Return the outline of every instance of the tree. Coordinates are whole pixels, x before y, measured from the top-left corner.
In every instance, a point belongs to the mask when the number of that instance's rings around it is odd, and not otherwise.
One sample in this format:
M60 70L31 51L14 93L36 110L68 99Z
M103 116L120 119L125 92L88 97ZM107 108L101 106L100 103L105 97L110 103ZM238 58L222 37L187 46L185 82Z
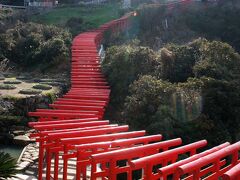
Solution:
M81 32L86 31L86 30L94 27L94 25L89 22L88 22L84 20L80 17L76 18L78 17L74 17L70 18L65 24L65 27L67 27L72 35L75 36Z
M236 142L238 140L237 138L239 134L240 124L239 126L240 114L240 89L239 80L237 81L227 81L213 80L212 78L212 80L205 84L202 94L203 96L203 109L202 113L205 114L217 124L218 123L222 123L228 131L230 134L232 142Z
M112 91L112 95L115 103L123 102L128 93L128 86L141 75L150 74L154 74L156 69L160 65L158 53L155 53L152 49L145 47L138 46L132 45L123 45L121 46L114 46L108 49L106 53L106 57L102 64L104 74L108 77L108 82L110 83Z
M125 107L125 116L129 124L139 129L143 128L149 130L150 133L153 133L153 124L157 124L161 125L162 129L166 127L165 124L169 123L171 125L174 118L171 111L172 109L170 105L172 93L175 92L175 87L171 83L164 81L158 79L149 75L146 75L141 77L130 86L130 95L126 98Z
M195 76L193 75L192 69L198 57L196 51L195 53L195 49L190 46L186 45L182 46L171 44L161 49L161 76L164 80L168 80L171 82L183 82L187 80L187 78Z
M170 44L161 49L159 54L147 48L136 46L115 46L108 49L107 57L103 65L106 74L114 90L112 95L115 102L125 101L123 108L116 112L122 114L123 119L136 129L146 129L150 134L161 132L165 137L172 138L180 136L185 138L184 142L190 142L202 139L203 136L207 138L211 145L215 145L221 142L232 140L234 142L239 138L240 96L240 55L229 45L225 43L217 41L210 41L200 38L184 45ZM117 103L113 106L120 106Z
M5 34L0 34L0 46L2 49L3 55L13 63L14 63L21 67L33 67L42 64L46 65L49 63L50 65L57 61L55 59L61 59L61 60L69 58L69 48L71 44L71 37L69 33L63 29L52 26L48 26L32 23L25 23L19 22L15 27L7 30Z
M193 68L193 71L196 77L207 76L207 77L211 77L217 79L223 79L228 80L235 79L240 77L240 55L236 52L234 50L231 46L225 43L217 41L213 41L211 42L207 42L203 44L200 48L201 57L199 59Z

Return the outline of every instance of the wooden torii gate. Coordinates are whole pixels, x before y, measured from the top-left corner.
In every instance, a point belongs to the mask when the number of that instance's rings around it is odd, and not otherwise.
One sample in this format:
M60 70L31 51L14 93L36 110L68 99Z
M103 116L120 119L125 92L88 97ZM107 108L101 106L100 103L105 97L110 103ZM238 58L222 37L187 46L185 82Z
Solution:
M129 28L131 18L136 13L129 13L121 18L104 24L97 29L80 34L73 39L72 47L71 89L62 98L58 98L54 103L50 105L51 109L37 109L36 112L30 112L29 115L39 118L37 122L30 122L29 126L36 129L36 133L31 135L39 144L38 180L62 179L67 180L70 166L69 160L75 158L75 171L74 175L77 180L84 179L105 179L116 180L120 173L124 175L126 180L131 180L135 171L141 171L140 179L148 180L161 179L166 180L170 178L175 180L182 179L192 179L197 180L203 178L211 180L215 180L219 178L226 180L239 180L240 174L240 159L239 155L240 147L240 141L232 145L228 142L208 150L200 151L207 145L207 141L203 140L186 145L182 145L182 138L162 141L162 135L160 134L145 137L146 131L129 131L129 127L125 125L109 124L109 120L103 120L105 109L109 102L110 92L110 88L104 76L101 71L100 58L98 54L98 50L103 39L104 32L118 33ZM63 163L63 173L59 174L60 159ZM42 171L45 166L47 171ZM180 161L179 157L183 157ZM53 167L50 166L54 163Z

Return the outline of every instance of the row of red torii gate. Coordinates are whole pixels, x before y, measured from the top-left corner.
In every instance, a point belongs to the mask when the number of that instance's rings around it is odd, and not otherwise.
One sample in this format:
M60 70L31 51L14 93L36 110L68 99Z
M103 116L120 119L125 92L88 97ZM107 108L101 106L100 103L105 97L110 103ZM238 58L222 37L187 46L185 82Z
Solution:
M161 179L165 180L170 179L178 180L179 179L195 180L204 179L215 180L219 179L228 180L240 180L240 162L239 158L240 142L233 144L227 142L209 150L201 151L207 144L207 140L202 140L191 144L183 145L181 138L166 140L162 140L162 134L152 135L146 135L146 131L128 131L129 127L126 125L110 124L108 120L103 120L105 108L109 102L110 88L104 76L101 72L100 61L98 50L103 39L105 31L109 31L115 34L119 33L128 29L130 25L130 19L136 13L129 13L121 18L107 23L95 30L83 33L73 39L72 49L71 89L61 98L58 98L54 103L49 105L50 109L37 109L36 112L30 112L29 115L39 118L37 122L30 122L29 125L37 131L31 135L39 144L38 179L55 180L61 179L65 180L70 179L68 174L73 173L75 179L102 179L107 180L123 179L125 180L138 179L150 180ZM74 167L74 173L71 167Z

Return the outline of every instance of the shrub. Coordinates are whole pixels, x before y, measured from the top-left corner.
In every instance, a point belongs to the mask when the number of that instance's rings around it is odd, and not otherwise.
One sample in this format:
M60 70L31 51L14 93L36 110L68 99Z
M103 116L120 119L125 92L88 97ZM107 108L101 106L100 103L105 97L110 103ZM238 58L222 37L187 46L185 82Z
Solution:
M64 83L67 81L63 79L53 79L47 78L45 79L36 79L33 81L38 82L42 82L40 83L49 82L57 82Z
M16 80L6 80L2 83L7 84L21 84L23 82Z
M202 91L202 94L204 99L203 104L203 108L202 113L207 115L210 119L212 119L215 124L220 123L224 124L225 128L229 133L232 141L234 142L238 140L238 135L240 127L239 123L240 111L240 84L239 80L227 81L220 80L216 80L212 79L212 80L207 82L204 87Z
M171 83L157 79L158 78L147 75L146 76L142 76L139 80L135 81L130 87L130 96L126 97L125 110L125 115L129 123L136 127L141 128L149 129L148 125L149 127L157 119L163 123L166 119L170 120L173 119L171 111L170 103L172 94L175 92L175 87Z
M115 103L123 102L124 98L128 93L128 86L141 75L150 74L154 74L156 70L160 64L159 59L159 55L149 48L145 47L138 46L132 45L124 45L122 46L114 46L108 49L106 53L106 57L102 65L104 74L107 76L112 89L112 95L114 98Z
M55 81L55 79L51 79L47 78L45 79L36 79L36 82L51 82Z
M69 49L71 42L71 37L69 33L63 29L52 26L43 25L32 23L23 23L21 22L11 29L8 29L5 34L0 35L0 40L1 38L0 44L1 50L6 58L12 62L25 67L33 67L39 64L46 64L50 66L55 63L56 63L58 59L67 59L69 55Z
M189 77L193 77L194 75L192 71L192 67L193 67L198 57L196 54L195 49L187 45L180 46L178 45L171 44L161 49L161 65L162 63L161 70L161 77L166 80L168 80L172 82L182 82L186 81Z
M9 78L14 78L16 76L14 74L10 73L4 73L4 77Z
M16 87L12 85L6 84L0 84L0 89L8 90L12 89L16 89Z
M214 41L210 42L206 42L200 46L200 50L201 56L198 61L193 68L193 71L196 77L207 76L207 77L211 77L217 79L223 79L227 80L236 79L240 77L240 56L231 46L226 43L221 42L217 41Z
M20 94L33 95L39 94L43 91L40 90L28 89L24 89L19 91Z
M53 87L46 84L36 84L38 85L34 85L33 88L36 89L44 90L48 90L53 89L51 88Z
M95 25L88 22L85 22L82 18L78 17L73 17L71 18L66 22L65 27L68 27L72 35L74 36L80 33L81 32L86 31L86 30L91 28Z
M44 84L52 86L63 86L64 84L60 82L40 82L40 84Z
M103 69L112 87L112 108L116 111L110 116L117 117L121 114L119 121L126 121L136 129L146 129L150 133L157 133L162 132L164 136L173 138L180 135L191 141L201 139L205 134L212 144L210 145L215 145L217 141L222 142L225 140L237 141L240 127L238 122L240 105L240 55L229 45L225 43L217 41L209 41L205 39L198 39L186 45L180 45L170 44L165 46L160 52L160 59L158 53L152 51L151 49L129 45L115 46L108 49L106 58L103 63ZM225 133L227 137L221 136L220 132ZM183 128L189 135L184 135ZM123 104L120 108L116 108ZM234 128L231 124L235 124Z

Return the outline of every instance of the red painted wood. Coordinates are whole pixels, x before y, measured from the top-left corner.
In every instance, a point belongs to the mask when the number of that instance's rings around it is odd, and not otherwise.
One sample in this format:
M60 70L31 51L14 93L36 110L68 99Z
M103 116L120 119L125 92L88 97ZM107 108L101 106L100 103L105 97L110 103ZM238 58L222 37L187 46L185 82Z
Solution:
M179 137L178 139L168 140L170 141L164 141L156 143L146 145L137 147L133 147L124 149L117 150L109 152L105 152L100 154L96 154L91 156L92 160L92 167L94 167L99 163L102 165L108 163L110 168L103 169L101 172L93 171L92 170L91 179L96 179L102 177L108 177L112 180L116 179L118 173L123 173L123 172L127 173L128 177L129 180L132 179L132 174L131 169L133 168L129 166L129 163L132 159L154 154L159 152L161 149L161 151L165 151L169 149L170 147L174 147L180 145L181 145L182 141ZM117 162L122 160L127 160L127 162L125 166L118 167Z
M238 164L225 173L224 172L223 179L224 180L239 180L240 178L240 163L238 163Z
M204 157L188 163L179 167L175 179L180 179L178 178L182 175L187 174L189 178L187 179L199 179L204 176L207 176L207 179L217 179L230 169L239 163L239 160L240 142L238 142L234 144L226 147L218 151L208 155ZM227 161L226 157L231 157L230 163L229 161L228 164L222 163L224 164L220 163L225 159ZM189 177L189 176L193 176L191 177ZM206 166L209 165L208 167Z
M192 156L196 154L196 150L203 147L207 145L207 141L206 140L202 140L204 141L201 141L183 146L167 151L161 153L157 153L153 155L145 157L135 160L131 161L130 164L131 165L133 169L143 169L144 171L144 175L142 178L142 179L149 180L157 179L161 178L159 174L157 173L152 172L154 166L159 165L160 165L163 167L167 166L169 162L173 163L176 162L180 155L183 155L189 153L189 156Z

